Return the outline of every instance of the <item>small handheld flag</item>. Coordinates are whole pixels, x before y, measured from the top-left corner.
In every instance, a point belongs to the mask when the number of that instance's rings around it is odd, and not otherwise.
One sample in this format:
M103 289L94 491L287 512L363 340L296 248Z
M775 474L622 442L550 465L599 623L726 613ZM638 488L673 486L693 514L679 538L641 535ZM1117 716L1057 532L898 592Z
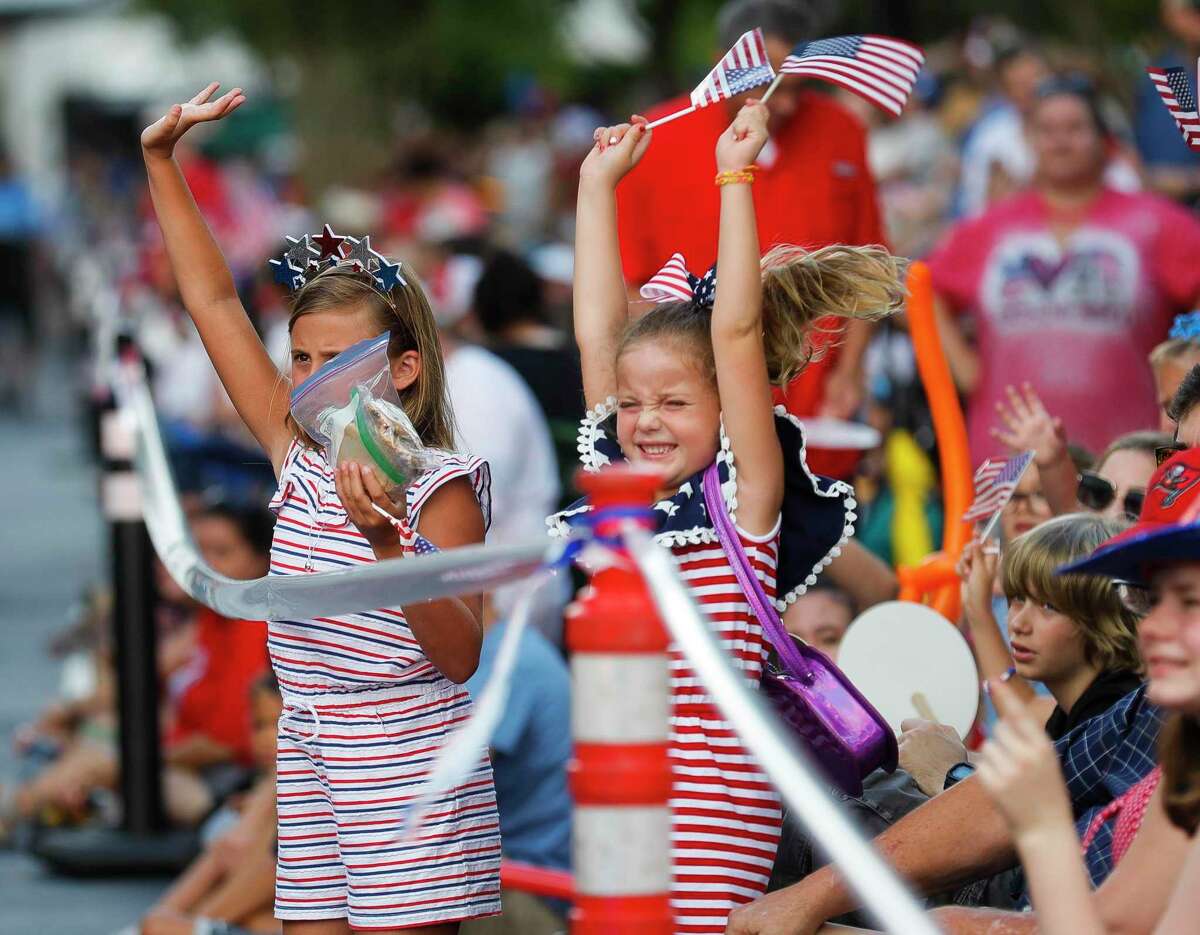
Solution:
M1160 97L1179 128L1186 144L1193 150L1200 150L1200 116L1197 112L1197 104L1183 67L1172 67L1163 69L1147 68L1146 71Z
M756 28L743 34L735 44L699 85L690 93L691 106L656 120L647 126L651 129L693 112L697 109L735 96L770 82L776 77L766 53L765 42L761 30Z
M972 504L963 515L963 521L974 522L988 520L979 538L986 539L1014 492L1023 475L1034 458L1034 451L1025 451L1008 460L995 458L985 460L974 476L975 494Z
M920 48L904 41L877 35L851 35L817 40L798 44L782 63L779 75L762 100L767 101L784 75L793 74L829 82L849 90L894 116L899 116L910 95L924 61L924 54Z

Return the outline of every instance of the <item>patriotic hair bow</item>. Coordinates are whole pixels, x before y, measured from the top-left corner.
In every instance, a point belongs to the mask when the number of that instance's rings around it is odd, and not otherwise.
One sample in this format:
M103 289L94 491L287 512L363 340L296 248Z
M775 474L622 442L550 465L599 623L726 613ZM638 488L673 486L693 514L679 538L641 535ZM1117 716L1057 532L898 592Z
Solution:
M1169 332L1169 339L1181 339L1191 341L1200 340L1200 311L1194 311L1189 313L1177 315Z
M683 255L676 252L667 262L639 291L642 298L660 303L676 301L688 302L699 308L711 308L715 300L716 268L714 264L702 277L697 277L688 270Z

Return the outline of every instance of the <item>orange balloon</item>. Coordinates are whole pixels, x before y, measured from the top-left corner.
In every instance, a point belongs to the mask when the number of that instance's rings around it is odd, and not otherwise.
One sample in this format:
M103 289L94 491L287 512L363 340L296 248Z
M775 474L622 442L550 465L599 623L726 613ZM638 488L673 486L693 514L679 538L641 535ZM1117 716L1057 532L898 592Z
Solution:
M971 536L971 527L960 519L973 498L972 473L965 421L937 328L931 274L925 262L913 262L907 280L909 292L907 315L919 373L930 408L938 444L943 491L945 526L942 549L916 567L899 569L902 592L917 593L952 621L956 621L960 611L959 582L954 570L958 557Z

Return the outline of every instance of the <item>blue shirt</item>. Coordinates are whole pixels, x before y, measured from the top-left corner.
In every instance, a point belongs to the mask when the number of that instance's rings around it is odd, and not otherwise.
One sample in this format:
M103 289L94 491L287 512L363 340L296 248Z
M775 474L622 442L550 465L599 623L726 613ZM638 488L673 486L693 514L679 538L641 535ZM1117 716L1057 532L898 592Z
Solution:
M512 677L508 702L491 742L492 760L504 856L546 868L570 869L570 838L572 803L567 786L567 765L572 753L570 733L570 678L565 660L538 631L528 627L522 634ZM490 678L507 624L501 622L491 626L485 634L478 670L466 684L477 700Z
M1145 699L1146 687L1143 685L1112 705L1106 712L1080 724L1055 744L1068 789L1081 839L1097 813L1149 773L1157 763L1157 739L1163 716L1162 711ZM1086 852L1085 860L1093 885L1098 886L1112 871L1113 822L1105 822Z

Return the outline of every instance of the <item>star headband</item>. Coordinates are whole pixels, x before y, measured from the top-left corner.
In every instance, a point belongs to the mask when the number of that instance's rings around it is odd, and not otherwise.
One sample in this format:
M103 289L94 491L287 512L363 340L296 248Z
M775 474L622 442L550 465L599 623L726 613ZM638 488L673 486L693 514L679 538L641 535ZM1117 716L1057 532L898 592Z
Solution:
M1200 341L1200 311L1192 311L1192 312L1176 316L1168 335L1169 339L1180 339L1190 341Z
M660 270L638 291L642 298L660 303L678 301L688 302L698 308L712 308L715 299L716 273L715 265L706 272L703 277L697 277L688 271L683 254L675 253Z
M275 282L294 292L324 273L335 270L367 273L376 289L388 303L392 303L391 290L398 284L407 286L407 281L400 272L401 266L371 248L369 235L360 239L335 233L326 223L319 235L304 235L300 238L286 237L288 248L281 257L269 260Z

